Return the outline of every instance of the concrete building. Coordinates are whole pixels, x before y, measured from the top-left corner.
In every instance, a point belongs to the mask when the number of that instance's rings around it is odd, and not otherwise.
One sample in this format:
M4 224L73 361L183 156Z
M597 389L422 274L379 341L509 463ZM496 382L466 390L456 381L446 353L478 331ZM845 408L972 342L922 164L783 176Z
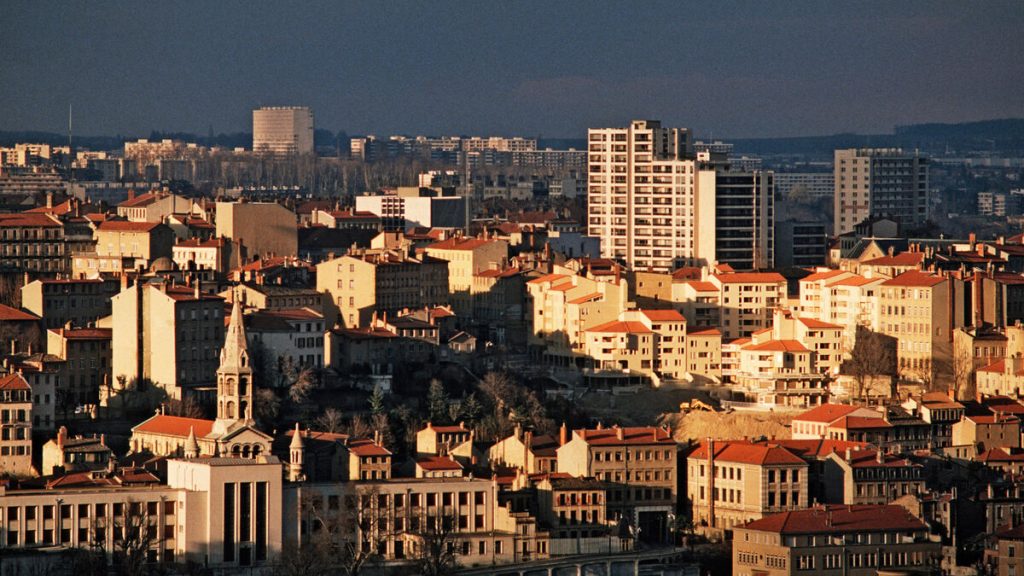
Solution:
M67 270L63 224L52 215L33 213L17 213L15 214L0 214L0 268L17 272L27 272L36 276L53 277Z
M778 198L786 198L793 194L812 199L825 198L832 198L835 190L835 175L830 172L775 172L775 186Z
M368 325L375 314L395 314L404 309L415 309L447 303L449 296L448 262L429 257L413 258L399 251L379 250L365 250L317 264L317 290L330 295L330 299L340 314L339 320L342 325L352 328Z
M583 354L591 360L593 369L597 372L603 371L638 374L650 379L655 386L660 385L662 378L682 380L688 373L686 338L686 320L678 311L670 310L628 310L621 313L617 319L584 329ZM701 376L711 377L710 373Z
M113 451L105 444L105 439L103 435L87 437L83 436L69 437L67 429L62 425L58 430L57 436L44 444L42 448L42 468L39 475L45 476L70 474L77 472L106 470L114 457Z
M117 205L117 215L131 222L144 222L159 223L172 214L178 214L189 213L192 207L192 200L164 191L155 191L138 195L133 191L129 191L127 200Z
M28 382L18 372L0 376L0 473L15 476L26 476L32 474L32 390Z
M697 191L698 167L696 161L691 159L691 135L687 129L663 128L658 121L634 120L628 127L595 129L588 130L588 235L601 237L601 256L624 261L630 268L669 271L684 263L692 263L697 256Z
M866 219L879 216L891 218L905 228L920 225L928 219L929 174L929 158L917 152L907 153L898 148L862 148L836 150L834 156L834 234L839 235L852 231L857 224Z
M881 284L879 290L880 332L897 339L898 370L904 377L932 383L942 369L942 364L952 362L952 329L962 324L954 323L956 311L951 309L950 303L953 279L921 271L909 271Z
M136 269L140 266L148 268L153 261L161 257L171 258L176 237L172 229L159 222L137 222L108 220L101 223L95 232L96 244L96 256L102 259L110 259L118 262L121 270Z
M825 461L823 474L825 490L824 502L854 505L877 504L888 504L903 496L923 494L925 489L924 467L908 459L877 449L856 450L848 448L843 454L837 453L830 454Z
M896 505L827 505L776 514L733 528L733 573L737 576L786 576L809 573L822 574L844 574L850 576L874 576L880 573L906 574L933 570L941 556L941 538L931 535L927 524L904 508Z
M718 289L721 320L720 329L725 340L748 337L755 332L770 326L774 309L782 304L786 296L786 281L784 277L776 273L734 272L711 274L707 281Z
M694 523L722 530L727 530L767 515L788 510L798 510L808 506L809 464L800 456L780 444L743 441L718 441L710 440L703 443L687 457L687 495Z
M117 387L134 379L145 379L165 389L169 397L181 399L183 394L199 387L211 387L214 383L213 377L218 365L217 352L223 343L224 327L223 298L201 292L198 286L189 287L171 284L165 281L146 283L138 281L130 286L125 278L121 292L112 298L113 385Z
M702 265L726 264L735 270L747 271L775 268L775 217L774 208L775 198L773 173L769 171L740 172L714 167L714 169L700 169L696 208L692 224L696 234L695 256Z
M448 292L451 303L457 315L464 318L471 318L474 310L473 292L475 275L491 268L504 266L508 258L508 243L503 240L495 240L480 238L468 238L456 236L430 245L426 249L427 256L448 262Z
M65 360L65 378L60 392L67 397L58 400L58 404L68 404L72 406L95 405L100 402L100 387L112 381L112 355L111 346L113 330L109 328L56 328L47 331L47 353Z
M30 282L21 288L22 308L42 318L44 327L49 328L63 327L70 321L74 327L85 327L96 322L100 318L107 316L111 313L111 297L118 292L118 283L114 280L86 279L49 279Z
M778 268L799 267L806 268L825 265L828 258L827 250L828 244L828 238L826 224L818 222L787 220L780 221L776 219L774 242L775 249L774 258L774 266Z
M382 229L388 231L403 231L413 228L434 228L465 229L467 223L466 198L461 196L445 195L432 188L404 187L386 194L355 196L355 211L372 213L381 219Z
M274 202L216 202L216 236L230 239L239 246L245 246L248 257L294 256L298 254L298 237L296 215L287 208Z
M291 155L312 154L314 150L314 121L312 109L305 107L261 107L253 111L253 151L257 153L267 153L277 155Z
M287 358L295 365L322 368L324 364L324 333L326 329L323 315L311 308L298 308L281 310L258 310L247 315L247 332L251 342L259 342L270 355L271 364L275 366Z

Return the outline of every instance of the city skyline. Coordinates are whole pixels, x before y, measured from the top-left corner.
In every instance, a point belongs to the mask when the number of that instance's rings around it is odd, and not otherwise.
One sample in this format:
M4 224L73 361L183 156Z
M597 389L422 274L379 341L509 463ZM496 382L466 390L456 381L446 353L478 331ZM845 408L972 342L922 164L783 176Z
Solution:
M248 131L251 109L263 105L311 106L321 127L354 133L509 134L550 137L582 137L588 127L617 125L634 118L655 118L714 137L752 137L888 131L897 124L970 121L1024 115L1024 105L1013 95L1024 80L1024 45L1018 34L1024 14L1014 3L988 3L982 8L951 3L817 5L800 3L768 6L744 4L696 9L668 4L608 6L599 12L528 3L493 6L394 4L384 7L322 5L300 12L288 7L220 5L194 10L188 4L128 11L120 7L14 3L1 26L5 56L4 75L17 80L0 86L6 105L0 115L0 127L6 130L66 130L69 103L74 105L76 134L146 134L153 130L203 133Z

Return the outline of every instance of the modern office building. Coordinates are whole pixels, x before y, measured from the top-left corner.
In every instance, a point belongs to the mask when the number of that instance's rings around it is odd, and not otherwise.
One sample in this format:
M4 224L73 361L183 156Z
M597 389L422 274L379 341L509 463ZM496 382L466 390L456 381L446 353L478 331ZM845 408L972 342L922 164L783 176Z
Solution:
M774 268L774 173L770 171L733 171L722 165L715 165L713 170L699 169L696 196L696 209L690 226L696 233L695 254L700 264L727 264L737 271L747 271Z
M855 225L869 217L882 216L896 220L903 227L918 225L928 220L928 176L929 158L917 152L907 153L898 148L863 148L836 150L834 154L834 233L838 235L852 231Z
M314 152L314 125L312 109L306 107L263 107L253 111L253 152L285 155L294 154L309 154Z

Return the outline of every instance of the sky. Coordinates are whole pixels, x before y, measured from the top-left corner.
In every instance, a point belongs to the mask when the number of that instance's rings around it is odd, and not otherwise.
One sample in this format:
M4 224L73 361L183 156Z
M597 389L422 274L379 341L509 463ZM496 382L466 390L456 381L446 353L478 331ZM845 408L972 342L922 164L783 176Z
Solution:
M668 125L689 127L703 137L773 137L843 133L888 133L896 124L967 121L1024 116L1024 2L1002 1L683 2L539 1L187 2L41 1L3 0L0 16L0 130L66 131L69 104L73 105L75 134L145 136L152 130L208 133L251 131L251 108L263 105L303 105L313 107L316 127L353 134L508 135L582 139L588 127L624 126L633 118L659 119Z

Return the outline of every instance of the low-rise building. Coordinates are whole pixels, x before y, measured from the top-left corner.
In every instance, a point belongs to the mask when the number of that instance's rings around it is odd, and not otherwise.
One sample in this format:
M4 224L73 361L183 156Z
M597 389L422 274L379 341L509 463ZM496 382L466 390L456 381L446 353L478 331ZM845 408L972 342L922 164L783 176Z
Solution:
M896 505L827 505L772 515L735 528L733 534L733 565L736 576L784 576L800 574L845 574L849 576L874 576L881 572L907 573L934 569L941 554L941 540L931 535L927 525L904 508Z
M114 457L113 451L106 445L104 436L83 436L69 437L67 429L62 425L58 430L56 438L50 440L42 447L42 469L40 473L44 476L69 474L76 472L106 470Z
M109 328L58 328L47 331L47 353L58 357L64 360L64 381L58 393L66 396L57 400L59 404L69 403L75 406L99 403L101 386L111 381L112 354L111 347L113 330Z
M920 494L924 492L925 484L923 467L909 460L879 449L868 449L864 450L848 449L844 454L834 453L828 456L824 468L825 502L853 505L868 504L887 504L903 496Z
M98 319L111 314L111 297L119 292L117 280L85 279L48 279L32 281L21 288L22 308L42 318L45 328L60 328L71 322L74 327L85 327L95 323Z
M32 390L29 384L20 374L13 373L0 376L0 473L15 476L26 476L32 474Z

